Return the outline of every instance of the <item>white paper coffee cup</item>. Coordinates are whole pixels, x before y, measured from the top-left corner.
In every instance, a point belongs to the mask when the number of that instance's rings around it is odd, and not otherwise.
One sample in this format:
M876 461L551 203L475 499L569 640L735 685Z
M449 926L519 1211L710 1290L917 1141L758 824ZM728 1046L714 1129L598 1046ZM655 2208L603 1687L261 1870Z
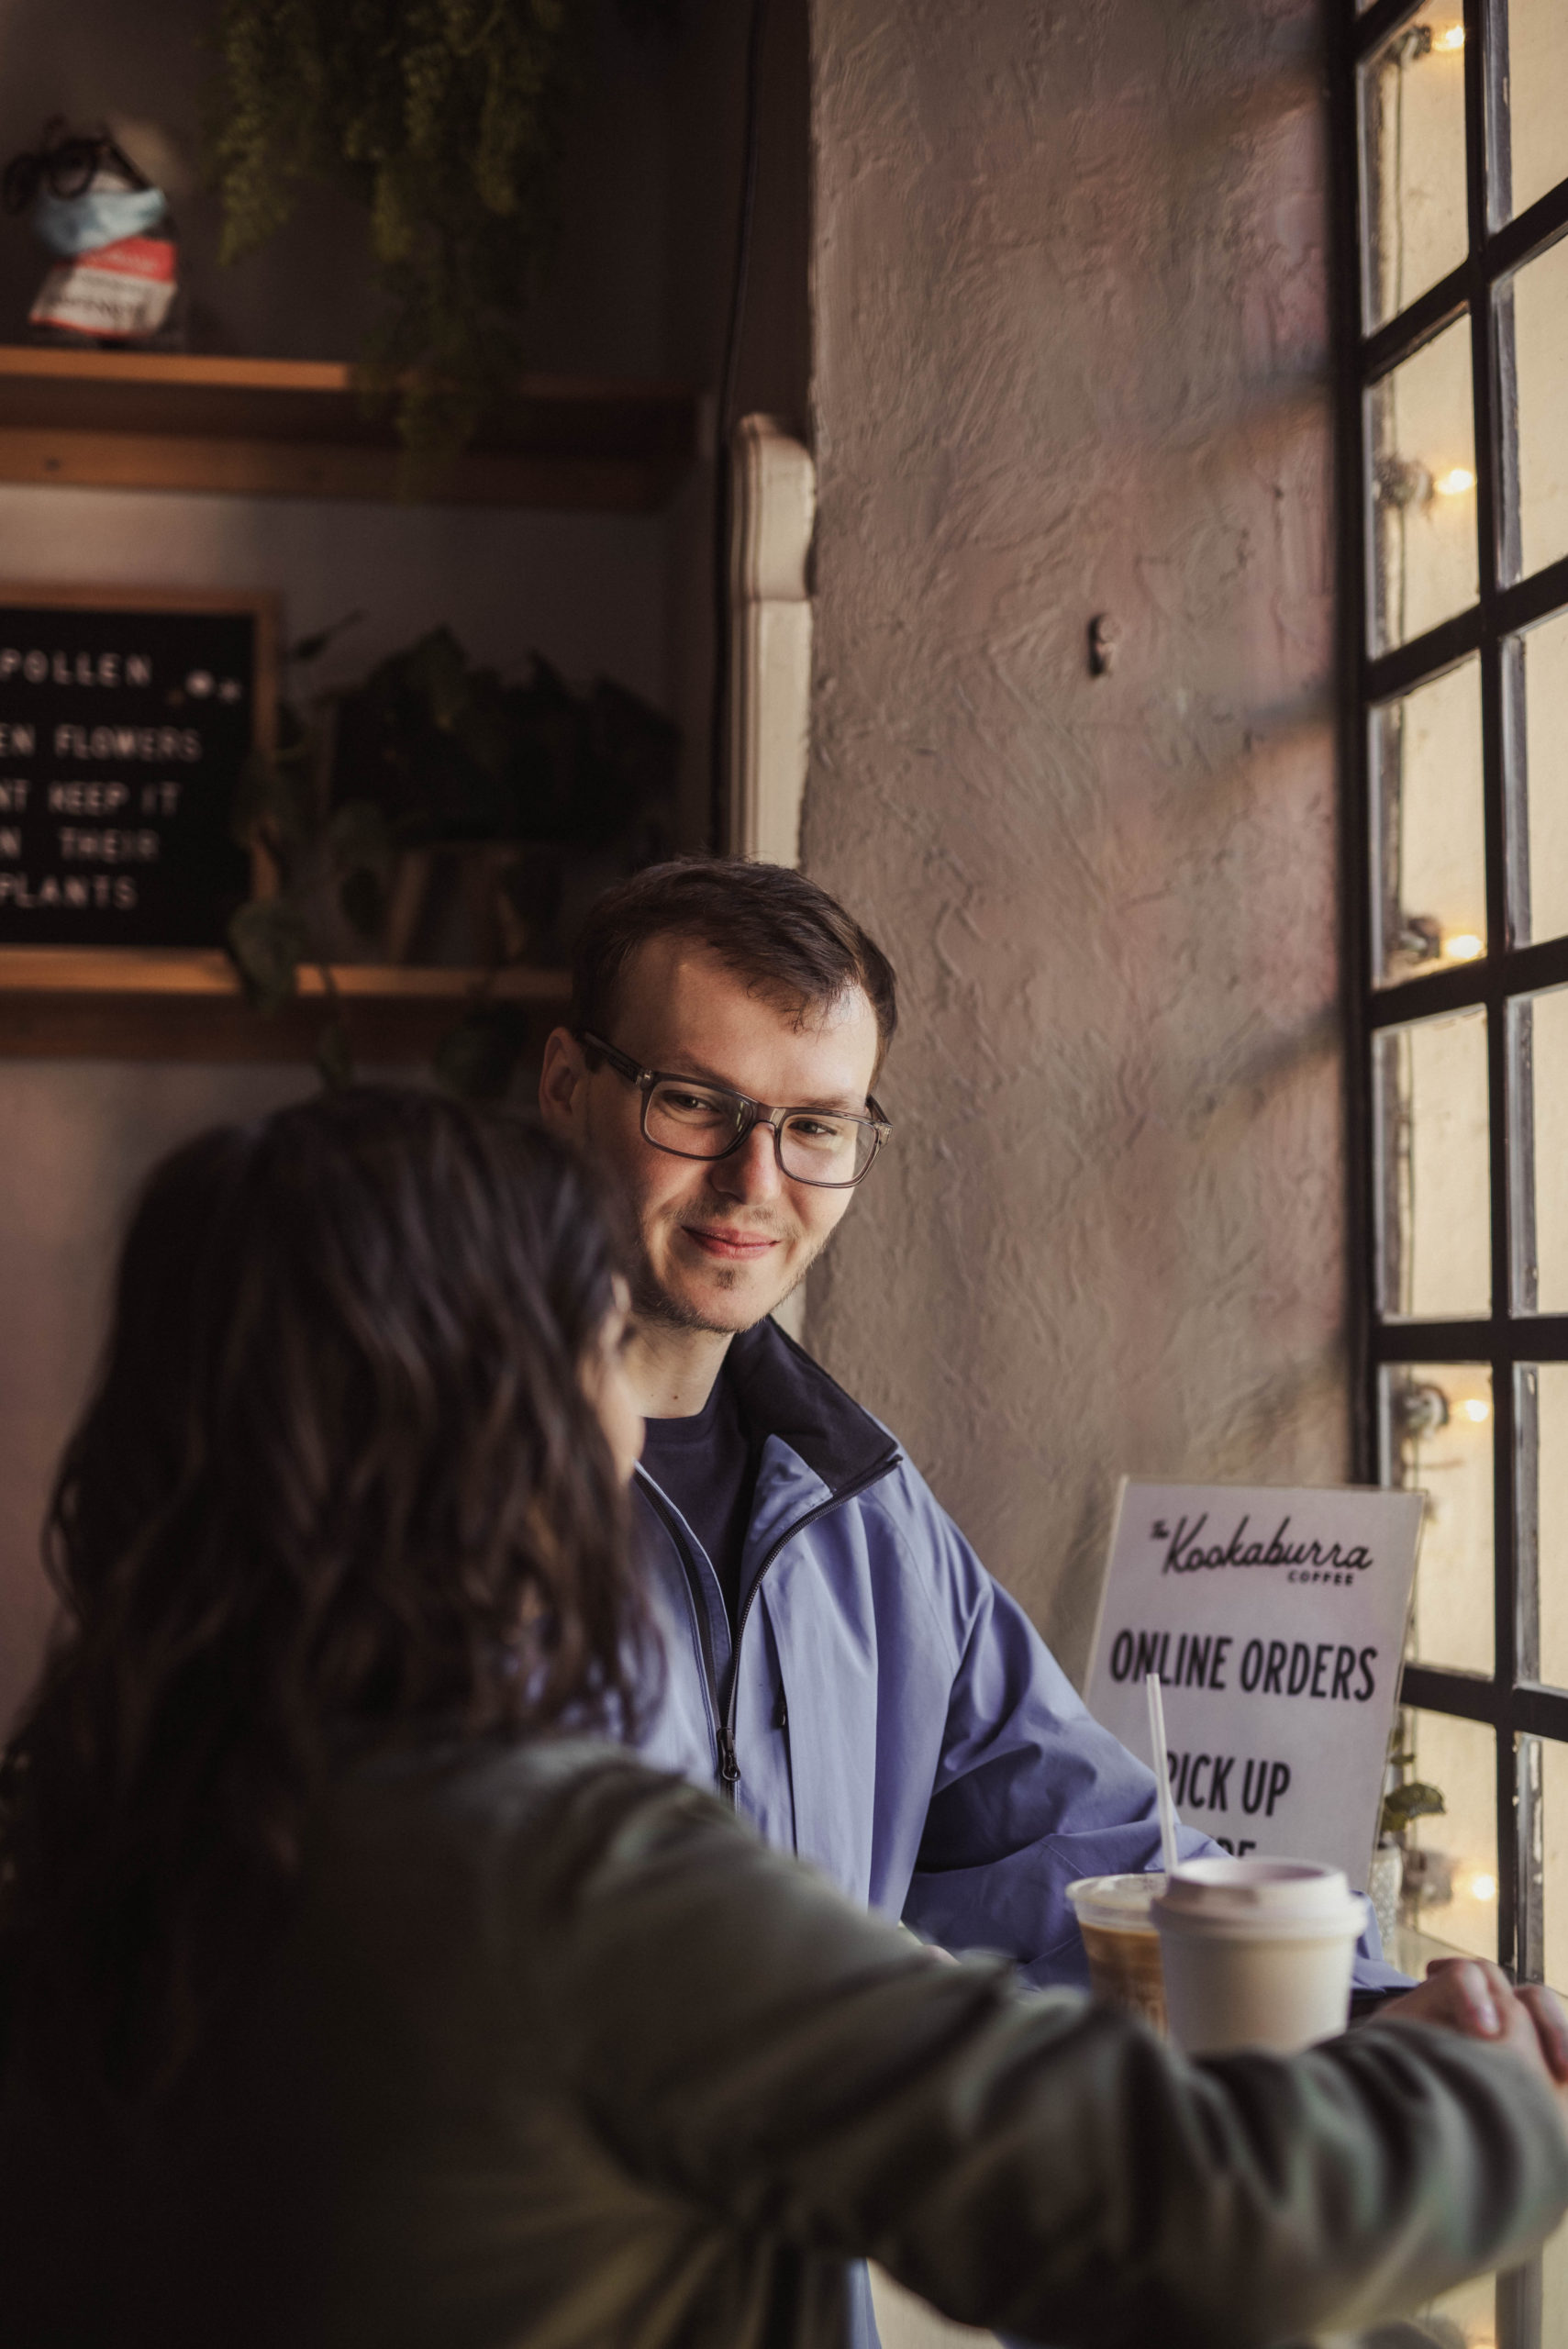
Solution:
M1190 1862L1174 1871L1162 1896L1151 1904L1161 1945L1170 2034L1187 2054L1214 2054L1246 2048L1292 2054L1346 2028L1353 1954L1364 1922L1364 1902L1351 1893L1342 1870L1302 1861L1216 1858Z

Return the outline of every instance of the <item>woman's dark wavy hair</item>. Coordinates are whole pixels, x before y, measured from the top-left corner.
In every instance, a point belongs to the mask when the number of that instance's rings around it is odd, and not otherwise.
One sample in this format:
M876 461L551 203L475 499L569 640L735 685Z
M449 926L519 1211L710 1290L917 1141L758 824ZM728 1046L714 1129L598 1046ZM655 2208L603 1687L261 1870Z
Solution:
M148 1183L125 1241L106 1364L59 1472L45 1547L62 1612L50 1657L0 1766L0 1976L55 2050L72 2046L98 2085L136 2099L167 2090L197 2048L215 2007L287 1909L319 1790L345 1753L437 1724L473 1736L574 1724L628 1727L652 1642L628 1567L624 1495L582 1375L613 1308L620 1253L585 1171L548 1138L431 1094L362 1087L205 1134L167 1157Z

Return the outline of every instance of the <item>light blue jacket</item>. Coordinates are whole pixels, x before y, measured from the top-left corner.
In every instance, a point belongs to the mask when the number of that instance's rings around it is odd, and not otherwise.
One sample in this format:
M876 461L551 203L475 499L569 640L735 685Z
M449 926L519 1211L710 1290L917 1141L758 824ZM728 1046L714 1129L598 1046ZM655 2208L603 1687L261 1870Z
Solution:
M844 1891L947 1948L1005 1951L1033 1984L1086 1984L1085 1958L1065 1890L1081 1876L1158 1866L1160 1845L1153 1774L1092 1719L1021 1608L994 1581L889 1434L770 1320L736 1340L728 1360L750 1424L767 1434L743 1557L738 1639L732 1643L719 1581L695 1534L651 1478L639 1472L647 1557L662 1598L668 1660L665 1698L645 1740L647 1757L706 1784L717 1779L768 1842L813 1860ZM1356 1976L1361 1988L1397 1987L1403 1980L1365 1944ZM1184 1857L1217 1848L1198 1831L1183 1830Z

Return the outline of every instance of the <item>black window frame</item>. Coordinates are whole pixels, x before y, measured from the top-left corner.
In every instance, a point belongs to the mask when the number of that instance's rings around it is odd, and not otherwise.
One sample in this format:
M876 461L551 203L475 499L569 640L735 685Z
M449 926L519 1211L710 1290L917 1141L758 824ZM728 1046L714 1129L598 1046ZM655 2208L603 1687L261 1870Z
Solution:
M1423 0L1328 0L1339 540L1342 977L1347 1060L1348 1213L1355 1475L1371 1483L1384 1475L1381 1378L1385 1364L1489 1364L1493 1389L1494 1661L1490 1677L1411 1663L1404 1668L1401 1700L1413 1709L1485 1723L1495 1731L1499 1960L1519 1979L1543 1974L1544 1917L1539 1851L1539 1738L1568 1742L1568 1693L1537 1678L1534 1526L1521 1517L1529 1494L1518 1475L1522 1365L1568 1361L1568 1316L1517 1310L1514 1264L1531 1255L1516 1206L1529 1196L1530 1135L1511 1074L1510 1005L1540 989L1568 984L1568 938L1516 947L1506 858L1508 833L1523 845L1521 676L1509 642L1531 624L1568 606L1568 557L1512 585L1502 537L1505 451L1498 427L1507 352L1497 332L1494 289L1568 232L1568 180L1496 228L1507 196L1507 0L1462 0L1468 250L1461 264L1394 318L1369 332L1362 308L1362 169L1358 67L1420 9ZM1487 1011L1491 1312L1484 1320L1383 1319L1379 1310L1376 1039L1390 1027L1480 1006ZM1373 712L1473 652L1480 657L1487 947L1485 958L1378 986L1374 968ZM1389 371L1462 317L1470 319L1479 594L1472 608L1385 653L1369 650L1374 559L1370 391ZM1540 2258L1496 2281L1500 2349L1541 2349L1541 2267Z
M1510 828L1522 847L1522 683L1509 642L1523 629L1568 605L1568 556L1512 585L1503 541L1502 369L1513 363L1495 294L1522 265L1568 233L1568 178L1503 226L1490 224L1507 204L1507 13L1500 0L1462 0L1469 250L1462 263L1391 320L1371 332L1363 327L1358 66L1421 8L1422 0L1379 0L1356 14L1353 0L1330 0L1331 176L1335 236L1340 562L1344 958L1356 1474L1369 1483L1384 1473L1378 1431L1380 1374L1385 1364L1490 1364L1493 1382L1495 1654L1491 1677L1409 1663L1401 1684L1405 1705L1488 1724L1496 1731L1499 1960L1520 1978L1540 1978L1544 1951L1532 1737L1568 1741L1568 1691L1543 1685L1536 1675L1534 1527L1524 1521L1517 1438L1529 1399L1516 1374L1521 1365L1568 1361L1568 1316L1516 1309L1513 1262L1529 1257L1518 1205L1529 1197L1528 1103L1511 1082L1510 1006L1537 990L1568 983L1568 937L1516 947L1504 850ZM1378 1310L1375 1046L1380 1033L1410 1021L1477 1007L1487 1009L1491 1197L1491 1312L1485 1319L1384 1320ZM1373 713L1473 652L1480 656L1487 952L1484 958L1378 986L1374 982ZM1462 317L1470 318L1479 595L1473 607L1408 642L1375 655L1368 649L1376 552L1371 496L1370 390L1395 367ZM1534 2339L1518 2290L1504 2321L1504 2339Z

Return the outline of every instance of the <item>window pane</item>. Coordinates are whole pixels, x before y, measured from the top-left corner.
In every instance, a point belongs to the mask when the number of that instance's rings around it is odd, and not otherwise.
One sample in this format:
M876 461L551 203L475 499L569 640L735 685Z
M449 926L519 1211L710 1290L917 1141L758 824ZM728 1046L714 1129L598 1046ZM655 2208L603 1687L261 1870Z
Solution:
M1541 1765L1540 1779L1544 1977L1553 1988L1568 1988L1568 1746L1544 1737L1539 1741Z
M1493 1556L1493 1415L1491 1371L1485 1365L1390 1365L1383 1374L1385 1482L1427 1493L1412 1610L1409 1654L1419 1663L1490 1675L1494 1667Z
M1376 384L1370 393L1374 510L1373 651L1398 646L1468 607L1478 595L1470 332L1468 318L1455 322Z
M1568 1364L1519 1364L1517 1375L1517 1455L1521 1595L1520 1676L1568 1688Z
M1521 943L1568 934L1568 615L1558 615L1517 640L1524 684L1528 869L1528 885L1518 893Z
M1517 1146L1514 1155L1515 1304L1519 1312L1568 1310L1568 989L1558 988L1522 998L1511 1006Z
M1568 9L1562 0L1507 0L1509 141L1511 149L1511 213L1523 211L1568 173Z
M1373 744L1380 874L1379 964L1383 984L1395 983L1451 962L1474 960L1486 947L1480 665L1473 658L1373 714Z
M1518 271L1511 283L1518 441L1518 533L1520 575L1525 577L1568 552L1568 239L1563 239Z
M1543 2346L1568 2342L1568 2222L1563 2223L1546 2243L1541 2252L1542 2291L1540 2340Z
M1430 2325L1432 2349L1497 2349L1498 2332L1496 2277L1489 2274L1467 2282L1423 2307L1417 2315ZM1555 2341L1557 2336L1543 2332L1542 2344ZM1396 2339L1399 2329L1393 2328Z
M1436 1319L1486 1314L1490 1308L1490 1202L1486 1012L1481 1007L1451 1017L1424 1020L1385 1030L1375 1040L1380 1143L1380 1308L1386 1317Z
M1369 58L1359 71L1366 325L1374 328L1396 314L1464 260L1468 248L1462 9L1457 0L1432 0Z
M1494 1731L1486 1725L1427 1711L1410 1710L1404 1714L1414 1755L1411 1776L1438 1788L1446 1805L1442 1815L1417 1819L1407 1831L1406 1898L1412 1922L1422 1932L1468 1954L1496 1959L1498 1954L1496 1748Z

